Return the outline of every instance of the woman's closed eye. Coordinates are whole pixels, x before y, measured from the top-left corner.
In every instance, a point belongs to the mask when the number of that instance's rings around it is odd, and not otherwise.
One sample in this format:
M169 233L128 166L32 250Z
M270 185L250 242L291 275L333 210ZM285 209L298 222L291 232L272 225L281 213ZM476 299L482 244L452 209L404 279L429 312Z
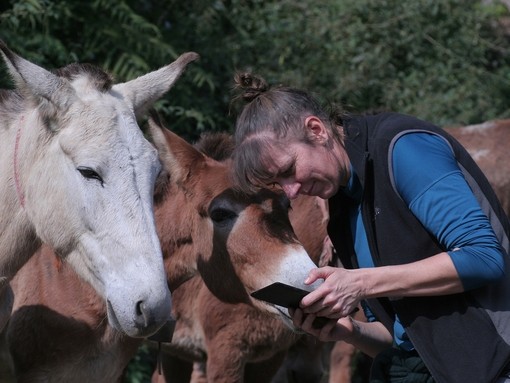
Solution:
M270 189L276 191L281 191L283 190L281 186L278 182L271 182L266 184L266 186Z
M293 162L283 169L280 170L278 176L278 178L286 178L291 177L295 175L295 163L293 160Z

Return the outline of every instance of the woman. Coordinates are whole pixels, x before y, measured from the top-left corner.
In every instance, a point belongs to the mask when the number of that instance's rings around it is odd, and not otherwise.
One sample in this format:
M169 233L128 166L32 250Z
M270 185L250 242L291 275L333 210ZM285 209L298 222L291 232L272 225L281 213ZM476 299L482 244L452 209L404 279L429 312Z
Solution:
M305 91L283 87L269 88L263 79L246 73L236 75L236 83L246 104L237 119L235 136L234 175L242 190L251 191L259 187L279 186L291 200L299 194L314 195L329 200L330 212L329 234L345 268L326 267L311 271L305 283L324 280L320 287L305 297L293 314L293 323L324 341L346 340L374 358L371 381L494 382L510 382L508 375L510 356L510 281L508 271L509 223L488 181L462 146L439 127L409 116L392 113L362 116L352 116L325 112L314 98ZM357 322L348 315L360 302L370 322ZM312 324L317 316L332 318L321 328L314 328Z

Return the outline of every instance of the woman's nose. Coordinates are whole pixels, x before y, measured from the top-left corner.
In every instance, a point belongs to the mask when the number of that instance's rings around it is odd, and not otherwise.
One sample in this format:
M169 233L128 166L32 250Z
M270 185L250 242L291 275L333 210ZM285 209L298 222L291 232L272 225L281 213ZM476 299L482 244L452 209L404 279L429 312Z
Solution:
M299 183L289 183L287 184L281 185L282 188L284 192L289 199L296 199L299 193L300 185Z

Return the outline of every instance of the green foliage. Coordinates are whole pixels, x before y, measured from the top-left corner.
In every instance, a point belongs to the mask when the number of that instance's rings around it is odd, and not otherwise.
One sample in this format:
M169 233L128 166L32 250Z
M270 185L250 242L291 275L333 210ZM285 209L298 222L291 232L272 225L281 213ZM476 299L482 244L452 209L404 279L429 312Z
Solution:
M47 68L54 68L76 61L94 63L110 71L121 82L167 64L185 51L197 51L201 57L200 61L193 63L167 96L155 104L170 128L188 140L195 140L201 132L215 130L232 130L235 112L230 102L233 73L237 70L253 70L271 83L281 83L306 88L333 102L341 102L354 111L386 109L415 115L441 125L456 125L476 123L495 118L510 118L510 51L509 32L502 27L501 19L508 16L508 9L497 1L465 0L189 0L65 0L12 0L0 2L0 37L17 53ZM143 348L128 370L129 382L143 382L147 373ZM0 70L0 86L10 86L5 70Z
M156 357L155 352L151 349L144 343L140 347L130 363L125 370L124 374L123 383L147 383L151 382L151 377L156 367Z
M508 115L508 94L510 89L508 36L501 35L496 18L509 11L497 5L485 6L474 0L420 0L408 2L397 0L376 0L253 1L232 0L228 17L237 32L227 37L224 45L230 48L234 66L252 68L264 75L270 81L288 83L313 90L332 101L341 101L355 110L387 109L416 115L439 124L467 124Z
M346 26L338 37L337 41L351 41L355 44L343 44L339 52L344 57L349 57L347 66L343 65L339 94L360 109L376 106L416 115L440 124L466 124L494 118L508 110L505 94L510 88L509 78L501 75L498 70L509 65L508 55L509 51L508 40L499 37L491 24L491 20L478 1L455 0L445 1L416 1L404 3L396 0L378 1L349 1L344 2L349 10L342 18L342 24Z
M96 0L88 2L78 1L30 0L11 0L11 6L0 5L0 37L17 53L47 68L55 68L74 62L89 62L100 66L113 74L118 81L125 81L167 64L189 49L175 50L169 39L164 38L162 28L142 12L135 11L132 5L140 5L139 1L108 0ZM207 76L202 69L195 64L191 64L185 75L192 79L187 81L186 95L179 95L179 90L173 90L155 106L168 121L177 121L172 126L178 133L186 135L186 130L195 131L210 129L211 118L198 109L192 104L193 96L192 90L208 86L204 80ZM1 71L0 76L0 86L11 87L6 71ZM181 106L179 100L191 100L185 105Z
M0 37L20 54L47 67L61 66L73 61L93 62L112 72L118 80L123 81L164 65L185 51L193 50L201 54L201 61L192 64L167 97L156 105L171 129L193 141L204 130L232 130L235 112L230 104L233 73L237 70L254 70L272 83L282 83L310 89L329 101L340 102L357 111L387 109L412 114L442 125L475 123L494 118L509 117L508 98L510 94L509 41L499 24L500 17L508 15L508 9L495 1L488 5L477 0L420 0L405 2L398 0L205 0L116 0L70 1L38 0L11 0L11 6L0 5ZM0 82L7 83L3 71Z

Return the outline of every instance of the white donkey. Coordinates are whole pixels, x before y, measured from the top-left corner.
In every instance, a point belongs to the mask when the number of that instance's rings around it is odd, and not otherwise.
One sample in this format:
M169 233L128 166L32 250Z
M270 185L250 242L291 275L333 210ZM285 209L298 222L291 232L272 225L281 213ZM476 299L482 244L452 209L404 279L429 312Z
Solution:
M109 322L115 328L131 336L146 336L155 332L168 318L171 302L153 215L153 187L160 168L156 151L144 137L137 123L137 118L170 88L190 62L198 58L197 53L187 52L167 66L125 83L113 85L110 77L100 69L90 65L72 64L52 73L16 55L0 40L0 50L17 87L14 91L0 90L0 286L3 290L2 309L6 313L10 298L6 285L19 269L44 242L54 248L57 254L71 264L81 277L90 283L106 301ZM2 328L9 314L4 314L0 321Z

